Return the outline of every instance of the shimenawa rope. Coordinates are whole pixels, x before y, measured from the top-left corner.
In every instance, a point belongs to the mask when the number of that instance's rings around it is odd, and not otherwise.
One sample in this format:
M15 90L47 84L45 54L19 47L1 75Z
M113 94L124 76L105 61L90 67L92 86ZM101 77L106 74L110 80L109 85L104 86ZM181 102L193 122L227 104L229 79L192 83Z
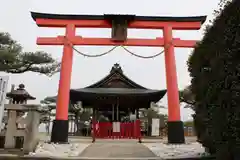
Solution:
M72 43L65 37L66 41L67 41L66 43L71 46L72 46L73 50L77 52L79 54L86 57L100 57L106 55L114 50L119 47L123 48L126 52L130 53L130 54L139 58L149 59L150 58L154 58L162 54L162 52L163 54L165 50L163 50L160 52L156 54L149 56L142 56L135 53L131 51L127 48L126 47L121 45L122 46L115 46L109 50L100 54L92 55L87 54L80 51L76 49ZM168 47L172 44L170 43L169 43Z

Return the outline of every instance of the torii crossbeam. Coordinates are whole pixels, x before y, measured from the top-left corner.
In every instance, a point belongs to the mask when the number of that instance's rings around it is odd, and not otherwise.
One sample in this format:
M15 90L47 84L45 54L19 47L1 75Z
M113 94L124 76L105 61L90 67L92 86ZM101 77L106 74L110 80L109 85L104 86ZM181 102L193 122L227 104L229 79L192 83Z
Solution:
M31 14L36 23L40 27L58 27L65 28L66 32L64 36L50 37L41 37L37 38L37 45L64 45L62 60L56 111L56 118L53 125L51 140L53 142L68 142L68 112L69 98L73 53L73 45L108 45L141 46L156 47L163 46L165 51L165 62L167 86L168 104L168 143L185 143L183 124L180 117L180 109L178 88L174 50L175 47L193 48L197 41L195 40L182 40L178 38L173 38L172 34L172 30L199 30L206 19L206 16L192 17L154 17L146 16L124 15L65 15L38 13L32 12ZM127 28L144 29L159 29L163 30L163 38L149 39L145 39L127 38ZM90 38L78 36L76 34L76 28L112 28L112 38ZM68 42L72 43L70 46Z

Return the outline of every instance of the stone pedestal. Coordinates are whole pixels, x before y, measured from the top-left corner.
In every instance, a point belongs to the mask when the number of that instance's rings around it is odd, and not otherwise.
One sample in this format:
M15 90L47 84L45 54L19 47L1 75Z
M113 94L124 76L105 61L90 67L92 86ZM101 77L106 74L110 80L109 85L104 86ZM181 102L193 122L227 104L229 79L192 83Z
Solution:
M40 120L41 116L39 112L35 110L36 111L29 111L27 119L28 123L25 130L25 134L23 148L24 153L28 153L34 151L35 147L36 147L39 140L38 136L39 134L38 129L40 122Z
M4 148L9 149L15 148L15 139L14 135L15 137L17 130L16 119L17 121L17 114L16 110L10 110L8 116L7 126L6 129L7 127L5 134L5 143Z
M34 151L35 148L39 140L38 137L39 134L38 129L40 124L41 114L42 114L38 109L38 105L12 104L7 104L6 103L5 108L8 112L8 118L7 125L6 129L1 132L2 135L5 136L5 143L4 148L9 149L14 149L16 145L16 137L24 137L23 148L24 153L28 153ZM22 117L18 117L17 114L19 112L26 112L27 114L26 118ZM20 129L17 127L20 123L21 126L25 126L26 127Z

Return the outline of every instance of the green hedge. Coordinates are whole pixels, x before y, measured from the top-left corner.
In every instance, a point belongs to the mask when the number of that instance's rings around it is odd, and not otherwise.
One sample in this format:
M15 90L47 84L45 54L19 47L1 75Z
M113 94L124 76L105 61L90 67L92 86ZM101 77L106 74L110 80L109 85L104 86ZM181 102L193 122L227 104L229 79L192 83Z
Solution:
M194 108L195 111L194 120L196 130L199 141L213 154L216 152L219 157L230 159L239 152L240 136L240 0L234 0L229 4L228 4L219 16L215 20L212 26L207 29L202 41L196 47L189 59L188 64L190 75L192 77L191 90L195 96L196 104Z

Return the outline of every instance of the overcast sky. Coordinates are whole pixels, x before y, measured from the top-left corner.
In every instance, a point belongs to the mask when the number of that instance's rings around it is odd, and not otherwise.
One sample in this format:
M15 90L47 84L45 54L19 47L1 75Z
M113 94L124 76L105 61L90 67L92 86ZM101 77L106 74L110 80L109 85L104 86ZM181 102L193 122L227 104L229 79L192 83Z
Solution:
M53 57L61 60L62 52L62 47L56 46L36 46L36 38L39 36L55 36L64 34L64 30L55 28L38 28L35 24L30 15L30 11L61 14L61 13L70 14L133 14L143 16L191 16L208 15L208 19L211 19L213 11L217 6L218 0L128 0L121 0L117 1L111 0L20 0L1 0L0 21L0 31L10 33L14 39L21 43L25 51L37 51L42 50L51 53ZM162 55L153 59L140 59L129 54L120 48L105 56L97 58L87 58L75 53L73 67L71 88L81 88L91 84L101 79L107 75L114 63L120 63L125 74L134 81L145 87L152 89L166 89L164 56ZM11 75L0 72L0 75L10 75L9 88L10 91L10 84L15 84L24 83L28 92L33 96L37 97L37 100L30 103L38 103L47 96L52 96L57 94L59 77L59 74L49 77L33 73L26 73L19 75ZM179 89L182 89L190 83L190 78L187 69L186 62L192 50L192 49L177 48L175 50ZM161 30L137 30L131 29L129 32L129 37L146 38L155 38L163 35ZM110 37L110 29L78 29L77 33L82 36L95 37ZM203 30L199 31L175 31L173 36L177 38L201 40ZM86 46L76 47L81 51L88 54L98 54L108 50L112 47ZM156 54L164 48L155 48L127 47L136 53L146 56ZM191 111L188 109L182 109L182 119L186 120L190 118ZM167 97L165 96L160 103L167 106ZM162 112L167 112L163 110Z

